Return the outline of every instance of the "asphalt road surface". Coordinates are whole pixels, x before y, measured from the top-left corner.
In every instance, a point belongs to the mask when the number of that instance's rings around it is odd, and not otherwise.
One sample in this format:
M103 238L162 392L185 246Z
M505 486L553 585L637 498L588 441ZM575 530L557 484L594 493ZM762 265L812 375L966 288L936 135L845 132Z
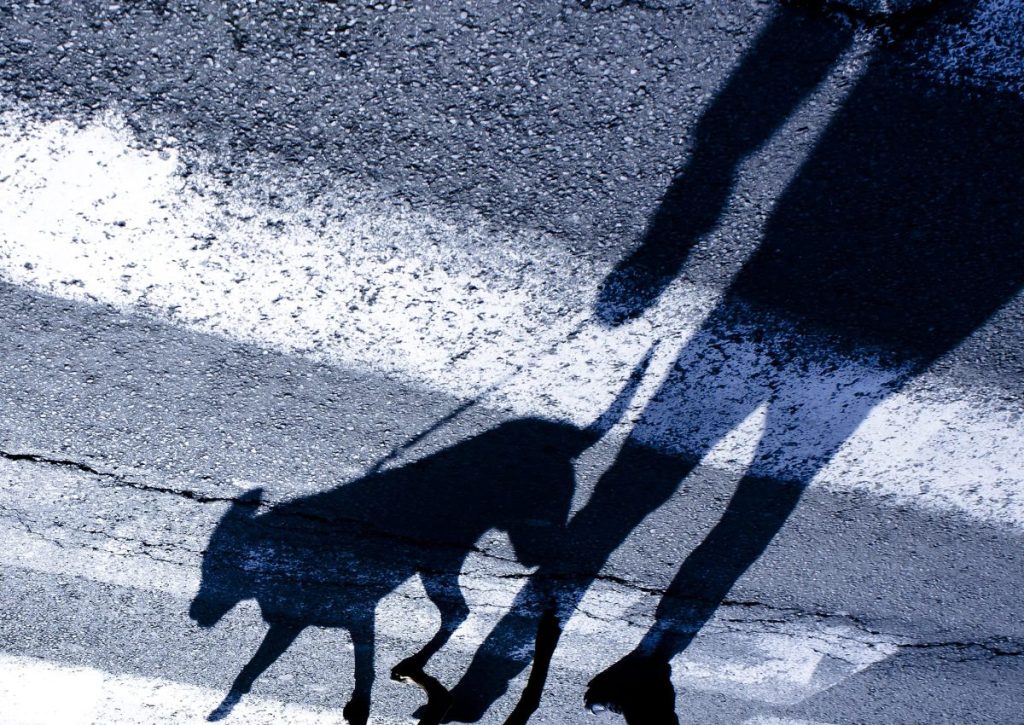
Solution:
M522 3L108 0L71 2L0 2L0 722L15 723L539 722L814 724L1024 722L1024 295L1024 10L1013 0L815 3L563 0Z

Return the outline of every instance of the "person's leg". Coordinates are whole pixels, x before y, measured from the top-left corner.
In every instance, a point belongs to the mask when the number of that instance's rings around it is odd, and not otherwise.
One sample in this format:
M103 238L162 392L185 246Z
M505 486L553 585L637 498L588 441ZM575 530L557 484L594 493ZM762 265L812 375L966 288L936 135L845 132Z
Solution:
M611 466L598 481L590 499L568 524L563 542L549 562L543 564L520 591L510 609L478 649L464 677L453 690L454 703L448 717L449 721L476 722L506 690L509 682L528 666L530 661L508 658L506 653L530 645L540 613L555 608L559 632L609 558L644 518L665 503L708 450L753 411L766 393L745 369L757 356L745 358L735 378L744 382L745 395L736 396L732 387L708 387L704 384L730 365L716 343L721 334L721 320L712 317L680 353L674 369L648 403L636 427ZM668 440L685 441L680 448L667 453L656 450ZM554 651L555 636L550 651L537 652L539 657L549 659Z
M844 382L836 376L825 377L810 371L820 369L809 360L791 358L791 363L779 371L774 394L751 471L741 479L720 520L681 565L658 605L654 624L634 651L591 680L584 702L593 709L609 709L623 714L629 723L675 723L674 694L670 680L670 660L688 646L746 570L757 561L795 509L808 482L830 459L881 399L892 392L906 373L852 375ZM801 460L786 459L786 451L799 451Z
M693 149L685 166L679 169L652 216L639 246L616 266L603 282L595 308L599 321L611 327L638 316L650 307L678 274L692 247L719 222L729 199L740 163L775 134L804 99L820 85L842 54L850 47L854 36L852 29L796 10L780 7L703 114L692 136Z

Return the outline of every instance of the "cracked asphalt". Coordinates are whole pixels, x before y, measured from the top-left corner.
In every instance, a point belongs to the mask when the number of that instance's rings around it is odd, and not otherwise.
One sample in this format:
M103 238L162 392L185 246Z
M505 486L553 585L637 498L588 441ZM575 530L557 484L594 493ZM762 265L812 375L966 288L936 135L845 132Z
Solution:
M485 268L471 281L503 300L518 288L543 311L524 320L521 337L591 311L601 278L636 249L712 127L740 129L719 137L742 151L725 173L729 194L679 273L688 287L664 296L687 301L692 286L717 304L806 176L839 178L866 209L921 208L897 237L933 239L928 213L1000 271L977 284L1006 294L990 305L960 305L985 321L942 349L943 321L893 339L885 320L848 328L827 308L813 333L841 352L867 344L876 358L910 366L934 399L999 420L993 450L1019 445L1024 381L1019 199L984 195L1021 188L1004 170L1020 159L1019 123L1024 117L1024 15L1009 2L829 3L553 0L524 3L142 0L0 2L0 108L22 124L67 121L83 129L111 112L124 121L133 148L176 159L175 178L230 216L232 189L290 221L263 225L271 246L288 247L289 223L314 234L365 209L440 219L426 242L367 224L335 259L363 265L361 244L414 258L398 271L435 292L473 255L506 260L487 243L530 259L508 281ZM115 255L80 239L82 271L44 285L45 266L22 254L13 225L0 241L0 691L14 703L12 722L194 722L210 714L256 651L267 628L250 596L210 629L198 626L189 606L210 582L212 535L232 510L263 513L279 550L236 565L220 595L242 592L250 564L291 604L357 612L344 591L376 591L390 568L355 563L350 551L372 539L399 560L447 552L462 516L407 535L379 526L371 501L352 513L351 546L325 545L325 525L288 507L376 472L412 471L485 434L535 417L574 430L600 408L590 389L617 389L633 355L578 396L593 404L553 416L567 382L552 375L529 405L464 394L478 379L457 366L483 345L445 347L424 331L461 307L487 308L484 297L455 297L449 308L412 318L423 348L443 348L437 370L402 350L377 350L362 337L288 328L248 301L270 332L233 334L229 300L196 313L147 289L125 302L93 284L88 267L112 265ZM672 669L676 715L682 723L1024 723L1024 549L1013 497L1022 471L965 457L958 467L985 469L959 507L892 494L850 463L830 485L811 485L761 555L736 580ZM627 654L660 620L658 605L681 565L712 531L735 492L742 455L726 452L727 463L696 466L608 557L567 622L533 723L587 722L583 698L591 679ZM544 560L524 555L540 525L531 517L525 536L510 526L458 544L460 568L436 593L408 580L373 601L377 636L371 722L411 722L426 701L422 690L389 679L389 669L423 645L438 626L438 610L463 596L470 612L427 670L452 689ZM964 102L949 128L974 115L991 145L987 176L951 152L944 160L952 189L982 203L989 227L970 214L946 216L915 194L922 150L864 183L877 155L845 172L830 151L886 125L871 115L891 89L921 115ZM229 722L339 722L359 663L344 627L306 629L255 682ZM715 106L759 41L782 17L788 34L811 39L800 52L774 46L759 57L770 71L743 82L756 99L790 98L806 64L821 63L821 73L766 133L744 120L755 108ZM504 722L526 685L539 606L523 608L490 644L517 668L481 722ZM625 427L644 420L635 405L572 463L576 488L563 503L577 513L628 444ZM665 316L580 356L584 367L680 333ZM106 676L99 695L32 669L41 663ZM736 304L763 304L787 321L808 311L748 284ZM17 695L34 676L47 696L73 703L66 712ZM536 368L552 344L517 363L493 338L505 371ZM913 433L934 421L914 419L884 437L928 449ZM912 111L904 116L922 126L879 143L938 138ZM880 211L861 222L885 246L889 217ZM400 513L429 510L427 495L393 504ZM860 267L827 246L823 255L836 270ZM710 208L713 183L684 189ZM894 271L909 278L930 264L924 256ZM827 292L861 303L841 278ZM845 223L843 193L834 193L829 212ZM357 352L331 357L339 335ZM197 255L219 241L189 238ZM962 323L953 304L948 330Z
M54 302L30 292L6 290L3 395L18 404L4 407L0 520L5 529L4 594L11 603L0 622L7 653L136 675L225 688L257 642L258 614L243 605L214 630L199 630L185 616L211 531L239 489L238 478L272 482L267 506L329 487L343 475L336 461L348 459L354 472L370 462L341 453L378 451L366 428L348 431L349 410L371 409L393 382L275 354L116 312ZM1019 532L950 515L885 505L867 494L811 491L768 551L735 587L692 650L694 677L682 680L679 715L684 722L740 722L767 714L820 722L1016 721L1024 642L1017 586L1024 572ZM610 561L566 637L537 722L572 722L584 718L580 698L588 678L649 625L657 599L678 562L712 524L735 482L726 474L707 467L688 479L686 491L645 522L644 530ZM338 709L352 658L338 634L325 630L300 642L254 690L261 696ZM482 628L507 606L509 582L528 576L503 538L480 541L460 579ZM708 681L730 661L785 660L786 651L803 647L823 663L809 683L782 677L764 687L740 680ZM402 591L381 631L378 658L385 669L409 652L415 637L403 623L430 621L431 606L422 591ZM406 389L382 418L408 432L449 410L451 400ZM478 409L405 455L414 460L499 423L507 413ZM412 713L421 703L419 690L383 680L376 700L387 714ZM439 676L454 680L472 653L471 639L441 652L434 666ZM349 573L342 563L308 573L306 586L328 598ZM289 416L290 436L280 435L271 408L246 399L276 390L298 392L278 414ZM128 374L157 365L167 372L144 390L125 386ZM580 478L595 475L611 452L601 450L581 462ZM266 432L239 455L231 442L240 429ZM319 391L343 391L348 404L323 407ZM35 321L56 318L53 305L61 306L62 330L41 329ZM136 408L148 411L142 425L125 435ZM501 700L486 721L499 720L512 706ZM189 366L175 362L173 350L189 355Z

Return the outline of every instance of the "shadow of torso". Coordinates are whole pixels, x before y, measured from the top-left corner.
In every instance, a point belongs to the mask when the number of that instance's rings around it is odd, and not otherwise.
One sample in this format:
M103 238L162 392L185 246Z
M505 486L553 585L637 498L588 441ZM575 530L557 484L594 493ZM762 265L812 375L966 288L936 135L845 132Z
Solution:
M882 55L873 63L773 211L761 246L740 272L729 294L857 344L868 344L901 354L921 366L948 351L980 326L1019 291L1024 281L1024 142L1024 99L1015 94L938 84L908 73L893 55Z

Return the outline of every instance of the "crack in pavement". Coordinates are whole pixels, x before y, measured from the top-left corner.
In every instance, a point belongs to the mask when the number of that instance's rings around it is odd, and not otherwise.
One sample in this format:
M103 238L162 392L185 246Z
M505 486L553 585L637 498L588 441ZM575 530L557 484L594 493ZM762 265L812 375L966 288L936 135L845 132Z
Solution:
M102 479L119 487L141 491L175 496L199 503L224 503L248 507L267 512L275 511L280 503L253 500L244 496L219 496L207 494L192 489L160 486L129 479L119 474L98 469L89 464L74 460L35 453L16 453L0 450L0 459L18 462L27 462L75 470ZM379 530L358 519L346 517L327 517L308 511L293 510L281 512L295 520L331 524L350 523L363 529L362 533L405 543L433 548L448 547L452 545L428 540L402 536L393 532ZM482 556L508 563L517 563L517 559L501 556L484 548L476 546L460 547ZM278 525L277 529L288 530L292 528Z
M91 465L74 459L61 458L35 453L16 453L0 450L0 459L16 462L28 462L74 470L115 483L120 486L139 490L173 495L201 503L236 503L242 505L256 505L251 502L233 497L212 496L191 489L163 487L131 480L112 472L98 469Z
M902 649L918 649L922 650L949 649L959 650L980 649L991 657L1013 657L1024 656L1024 642L1017 642L1008 638L995 638L991 640L978 642L960 641L912 642L899 645Z
M21 528L28 534L44 540L55 545L59 548L64 549L65 547L63 542L46 536L40 531L34 528L32 524L37 523L27 517L19 510L0 504L0 511L14 519Z
M716 616L712 627L728 631L749 632L749 624L785 626L801 619L828 620L845 623L870 638L870 644L895 646L901 650L943 651L948 650L966 653L972 650L985 657L1024 657L1024 643L1005 637L996 637L980 641L957 640L919 641L875 628L863 618L847 612L836 612L777 605L759 601L726 598L718 603L719 610L765 610L775 616L738 617ZM38 453L0 451L0 459L68 469L123 487L144 492L176 496L195 503L228 503L273 511L276 504L254 501L248 498L205 494L194 490L155 485L132 480L81 461ZM112 555L129 558L140 554L161 563L187 567L186 563L153 555L160 550L177 550L192 556L202 556L206 549L194 549L168 542L153 543L141 538L117 535L97 528L78 528L80 532L142 547L133 551L103 551ZM593 578L568 575L554 578L554 583L592 580L630 591L658 597L667 596L662 589L610 573L602 573ZM303 511L289 511L288 515L296 519L321 523L350 523L360 526L368 534L428 547L449 546L436 542L417 540L370 528L363 522L353 519L326 517ZM39 522L27 520L23 512L0 503L0 510L11 517L28 533L65 549L73 543L45 535L38 527ZM576 609L576 613L597 621L623 624L643 628L648 624L645 618L631 618L624 614L605 618L585 605ZM530 572L486 572L480 580L527 581L534 575ZM516 559L501 556L484 548L473 546L469 551L487 559L514 564ZM831 637L864 643L865 638L833 631ZM401 596L412 602L428 598L414 592L402 592ZM702 606L710 603L699 597L676 597ZM486 587L474 587L471 579L461 585L467 589L482 590ZM834 657L833 651L823 652Z
M31 462L73 469L82 472L96 476L107 477L112 477L114 474L103 472L95 468L88 464L70 459L57 458L46 456L40 454L24 453L14 453L0 450L0 458L15 462Z

